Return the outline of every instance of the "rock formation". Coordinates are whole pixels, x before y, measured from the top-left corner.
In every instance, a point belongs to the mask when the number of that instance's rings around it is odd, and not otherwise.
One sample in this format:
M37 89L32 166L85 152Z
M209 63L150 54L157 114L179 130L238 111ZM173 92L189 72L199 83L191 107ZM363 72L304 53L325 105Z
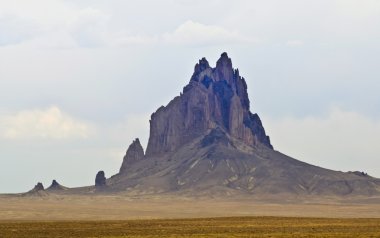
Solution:
M258 115L251 112L250 103L245 79L240 76L239 70L233 68L231 59L224 52L217 62L215 68L211 67L206 59L202 58L195 66L189 84L185 86L181 95L176 97L166 106L162 106L150 116L150 135L145 155L142 146L137 138L128 149L119 173L107 180L107 186L114 191L129 191L145 193L186 192L191 194L204 193L212 194L217 193L229 194L244 193L255 195L272 194L321 195L337 195L341 196L350 195L372 195L380 193L380 180L360 173L345 173L322 168L299 161L274 150L269 138ZM105 184L104 173L98 172L96 186Z
M66 190L67 188L61 185L55 180L53 180L51 184L46 190L47 191L55 191Z
M120 169L120 173L123 173L126 169L129 166L137 161L138 161L144 158L144 152L143 147L142 147L138 138L137 137L129 147L127 151L125 156L124 156L122 165Z
M22 194L22 196L30 196L34 197L35 196L39 197L44 196L48 196L48 194L45 189L42 183L40 182L38 182L34 187L34 188L27 192Z
M43 184L40 182L39 181L31 191L36 192L40 191L44 191L45 190Z
M96 175L95 182L95 186L98 187L102 187L106 186L106 179L104 171L99 171Z
M185 87L181 96L175 98L165 107L160 107L156 112L152 114L150 122L150 136L146 153L147 157L148 156L174 151L185 144L202 135L208 130L219 127L226 131L231 136L240 140L250 146L254 146L259 143L269 148L273 148L260 120L259 115L250 113L250 106L245 79L239 75L239 71L233 69L231 60L226 53L223 53L218 61L215 68L211 68L205 58L202 58L196 66L189 84Z

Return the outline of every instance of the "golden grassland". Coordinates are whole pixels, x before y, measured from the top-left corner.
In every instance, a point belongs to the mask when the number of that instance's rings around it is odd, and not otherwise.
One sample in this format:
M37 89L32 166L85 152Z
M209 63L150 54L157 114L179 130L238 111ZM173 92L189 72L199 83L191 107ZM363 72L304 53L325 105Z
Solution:
M17 237L138 237L283 237L380 237L380 198L373 198L337 199L293 198L275 197L278 200L246 198L224 198L165 196L140 196L136 197L116 196L60 196L32 197L0 196L0 238Z
M269 216L292 217L314 217L337 218L380 218L380 199L362 200L357 199L352 201L345 200L327 199L322 200L318 199L288 200L272 201L268 199L236 198L213 199L209 198L192 198L168 196L144 197L104 196L59 196L37 197L0 197L0 220L33 221L96 220L123 220L146 219L171 219L217 217Z
M120 221L78 221L28 222L4 221L0 222L0 237L4 238L13 237L26 237L30 238L39 237L286 237L353 237L357 238L364 237L380 237L380 219L360 218L362 219L344 218L300 218L278 217L230 217L226 218L209 218L185 219L132 220Z

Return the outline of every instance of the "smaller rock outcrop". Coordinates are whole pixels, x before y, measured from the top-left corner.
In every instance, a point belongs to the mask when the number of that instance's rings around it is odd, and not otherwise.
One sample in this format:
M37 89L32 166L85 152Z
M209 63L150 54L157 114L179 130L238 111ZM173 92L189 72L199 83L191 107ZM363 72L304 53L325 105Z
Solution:
M40 182L38 182L34 187L34 188L29 191L28 192L23 194L23 196L37 196L39 197L44 196L48 196L48 194L45 189L42 183Z
M32 192L44 191L45 190L43 184L40 182L39 181L31 191Z
M128 165L129 165L144 158L144 150L138 138L136 138L129 147L127 151L125 156L124 156L122 165L120 169L120 173L122 173L127 169Z
M45 190L50 191L55 191L62 190L66 190L67 188L61 185L55 180L53 180L51 185Z
M354 174L358 176L365 177L370 177L366 172L360 171L349 171L348 173Z
M96 176L95 181L95 186L98 187L102 187L106 186L106 179L104 171L99 171Z

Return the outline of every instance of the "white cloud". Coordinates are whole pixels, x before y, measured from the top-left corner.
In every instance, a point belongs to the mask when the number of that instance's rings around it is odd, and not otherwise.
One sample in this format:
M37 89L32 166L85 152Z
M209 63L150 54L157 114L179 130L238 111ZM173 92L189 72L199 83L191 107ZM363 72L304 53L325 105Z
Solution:
M109 42L112 42L112 46L123 46L133 44L155 44L159 43L184 45L193 46L201 46L225 44L250 43L257 42L257 39L246 37L242 35L237 31L231 31L220 26L212 25L207 25L189 20L180 25L172 32L168 32L157 35L129 35L126 33L120 32L111 36L110 34Z
M380 140L380 120L375 120L355 112L345 111L338 108L332 108L327 116L323 117L316 117L296 118L292 117L274 120L269 118L264 121L268 132L276 149L292 156L298 159L322 166L339 170L365 170L370 171L378 176L380 171L375 169L380 167L379 156L380 158L380 147L378 144Z
M81 10L80 10L74 18L70 20L68 25L69 29L68 29L72 36L77 42L78 46L87 47L91 47L102 46L106 44L107 38L107 22L109 18L106 14L101 11L97 9L91 8L86 8Z
M164 42L171 43L187 45L208 45L238 43L251 43L256 41L255 39L249 38L242 35L237 31L231 31L219 26L213 25L207 25L196 22L189 20L179 26L174 32L162 34L164 35L162 37Z
M121 47L131 45L142 44L140 45L154 44L159 42L160 41L158 36L135 35L129 35L125 33L121 32L114 34L113 38L109 40L109 46L117 47Z
M0 46L6 45L17 44L27 39L31 39L41 31L38 26L35 22L20 18L10 15L0 15Z
M335 3L336 8L338 13L339 13L346 16L354 18L365 18L373 16L378 16L380 13L380 2L377 0L368 0L364 1L352 0L337 0Z
M93 134L94 130L92 126L75 119L63 112L57 106L53 106L45 110L27 110L18 112L11 115L1 116L0 119L0 130L1 136L7 139L58 139L81 138L86 138Z
M294 47L303 46L304 44L305 43L301 40L290 40L286 42L286 45L290 47Z
M28 46L39 47L55 47L59 48L74 47L94 47L106 45L108 38L107 27L109 16L101 10L90 7L81 8L72 4L69 4L59 0L53 0L19 1L9 2L0 2L0 46L24 43ZM62 38L56 37L61 35Z
M119 21L120 16L115 15L115 11L108 9L104 9L94 5L81 6L81 4L68 3L64 1L56 0L47 1L45 0L27 1L17 1L9 3L0 3L0 46L3 46L22 43L28 47L37 48L69 48L82 47L86 48L91 47L121 47L139 44L143 45L150 44L173 44L196 46L223 44L250 43L256 41L256 39L242 35L238 30L231 30L226 28L221 25L209 25L189 20L181 24L172 32L159 31L154 34L139 31L131 32L129 28L124 24L115 24L116 19Z

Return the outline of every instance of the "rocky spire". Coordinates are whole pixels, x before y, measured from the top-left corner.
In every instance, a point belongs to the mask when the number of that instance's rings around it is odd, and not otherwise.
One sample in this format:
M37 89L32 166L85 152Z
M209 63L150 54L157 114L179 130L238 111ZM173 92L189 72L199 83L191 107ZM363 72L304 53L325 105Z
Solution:
M33 190L37 191L44 190L44 187L42 183L40 182L38 182L35 186Z
M96 176L95 181L95 186L98 187L102 187L106 186L106 179L104 171L99 171Z
M56 180L53 180L51 186L49 187L56 187L60 185Z
M146 152L146 156L151 156L172 151L198 137L203 136L210 130L219 127L227 132L228 135L240 140L250 146L254 146L261 144L270 148L273 148L258 115L250 112L250 103L247 91L247 85L244 79L240 75L239 71L233 69L231 60L226 53L222 53L214 68L210 67L206 59L202 58L195 66L194 72L189 84L185 86L182 94L174 99L165 107L160 107L156 112L152 114L150 122L150 136Z
M232 61L228 56L226 52L222 53L219 59L216 64L216 79L217 81L222 80L229 82L227 83L234 87L233 75L234 75L232 64Z
M38 182L34 187L33 189L28 192L29 193L33 193L38 192L46 190L45 189L42 183L40 182Z
M136 138L129 147L124 157L122 165L120 169L120 173L124 172L128 167L128 165L129 165L135 162L144 158L144 151L138 138Z
M199 79L198 77L200 73L204 71L205 70L210 68L209 64L206 58L204 56L200 61L199 59L199 63L196 64L194 68L194 72L192 77L191 80L198 81Z
M68 189L58 183L56 180L53 180L49 188L46 189L49 190L61 190Z

